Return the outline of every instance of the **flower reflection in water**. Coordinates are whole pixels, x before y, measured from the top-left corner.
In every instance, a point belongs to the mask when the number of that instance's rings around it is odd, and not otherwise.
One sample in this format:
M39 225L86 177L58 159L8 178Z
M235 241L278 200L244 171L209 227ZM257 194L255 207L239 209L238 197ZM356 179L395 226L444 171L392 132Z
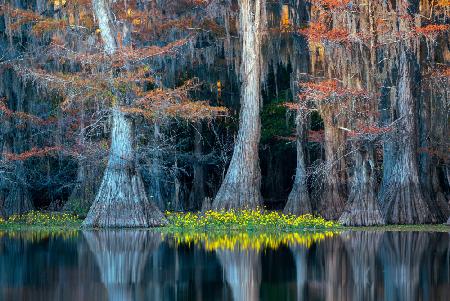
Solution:
M261 251L268 249L277 249L282 246L289 246L292 250L295 259L297 271L297 281L300 289L304 285L305 279L304 275L306 266L306 250L313 244L331 237L335 235L335 232L329 231L327 232L270 233L212 233L196 232L176 233L173 237L177 245L190 244L199 245L204 249L208 251L215 251L217 257L221 265L223 272L223 277L231 290L233 300L238 301L249 301L260 300L261 270Z
M239 232L221 233L189 232L181 232L168 236L174 239L177 245L184 244L188 244L201 245L206 251L223 250L255 250L259 251L262 249L276 249L282 246L297 246L299 245L308 248L314 243L324 240L337 234L337 232L328 231L326 232L311 232L283 233L257 233Z

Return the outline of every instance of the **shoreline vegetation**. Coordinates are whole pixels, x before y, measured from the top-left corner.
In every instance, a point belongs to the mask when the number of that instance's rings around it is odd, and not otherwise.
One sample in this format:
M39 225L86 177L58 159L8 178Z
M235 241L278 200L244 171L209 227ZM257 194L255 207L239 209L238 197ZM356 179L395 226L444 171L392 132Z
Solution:
M347 231L416 231L439 232L450 232L450 226L445 224L405 225L363 226L358 227L344 226L334 221L328 221L321 217L308 214L298 216L290 214L286 214L276 211L267 211L262 209L248 210L241 210L217 211L209 210L205 212L166 212L165 214L169 222L166 227L138 228L142 230L146 229L161 232L165 234L190 233L188 241L193 237L200 237L204 234L217 234L232 233L237 234L260 233L277 234L294 233L321 232L325 233ZM32 211L21 215L13 215L5 219L0 217L0 231L54 231L61 232L95 228L82 228L83 218L75 214L55 212ZM112 230L126 230L129 228L113 228Z

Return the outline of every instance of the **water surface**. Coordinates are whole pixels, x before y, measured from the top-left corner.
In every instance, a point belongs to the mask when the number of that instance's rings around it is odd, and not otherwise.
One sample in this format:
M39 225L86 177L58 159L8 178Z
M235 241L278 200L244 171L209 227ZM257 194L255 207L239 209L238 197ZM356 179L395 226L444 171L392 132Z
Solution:
M0 300L226 300L250 301L259 300L450 300L450 242L448 233L424 232L357 232L272 235L268 234L188 235L169 236L149 231L120 230L116 231L76 231L62 235L39 232L0 232Z

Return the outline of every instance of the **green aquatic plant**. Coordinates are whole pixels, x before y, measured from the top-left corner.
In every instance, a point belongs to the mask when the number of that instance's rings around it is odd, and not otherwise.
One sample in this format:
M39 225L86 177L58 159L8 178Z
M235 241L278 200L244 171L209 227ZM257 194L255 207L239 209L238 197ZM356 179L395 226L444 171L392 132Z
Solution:
M52 228L50 227L67 228L77 228L80 224L80 220L78 215L67 213L45 212L35 211L31 211L23 214L18 214L12 215L6 219L0 218L0 228L11 228L34 227L45 227Z
M202 230L206 229L213 230L231 230L250 231L248 230L281 231L320 230L335 229L341 227L338 223L326 220L321 217L308 214L298 216L290 214L285 214L274 211L266 211L262 209L256 209L252 210L227 210L215 211L209 210L205 212L191 213L177 213L165 212L169 222L169 228L173 230Z

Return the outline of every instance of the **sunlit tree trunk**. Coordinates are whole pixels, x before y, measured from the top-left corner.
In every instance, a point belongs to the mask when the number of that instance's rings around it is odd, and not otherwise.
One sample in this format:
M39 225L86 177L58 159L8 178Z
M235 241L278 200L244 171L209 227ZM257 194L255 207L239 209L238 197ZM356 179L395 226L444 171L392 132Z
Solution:
M240 28L242 36L242 51L241 74L242 79L241 94L241 109L239 118L239 129L233 154L227 173L212 205L213 209L245 208L255 208L262 205L260 189L261 183L258 149L261 128L260 115L260 106L261 98L260 94L261 74L261 46L262 32L265 15L265 0L239 0L240 20Z
M120 95L112 110L112 119L111 144L108 164L96 198L83 224L86 227L145 227L162 225L166 223L166 219L159 209L147 198L142 179L136 164L134 149L135 127L134 121L122 111L120 106L124 104L124 99L120 99ZM116 31L108 1L104 0L93 0L93 7L98 20L105 51L108 55L113 55L117 50Z
M304 112L299 111L297 114L296 123L297 139L296 143L297 153L297 164L295 178L294 182L293 187L289 195L287 203L284 209L284 213L287 213L299 215L313 212L312 211L311 204L308 191L307 182L307 175L305 155L304 147L305 139L305 121L303 116Z

